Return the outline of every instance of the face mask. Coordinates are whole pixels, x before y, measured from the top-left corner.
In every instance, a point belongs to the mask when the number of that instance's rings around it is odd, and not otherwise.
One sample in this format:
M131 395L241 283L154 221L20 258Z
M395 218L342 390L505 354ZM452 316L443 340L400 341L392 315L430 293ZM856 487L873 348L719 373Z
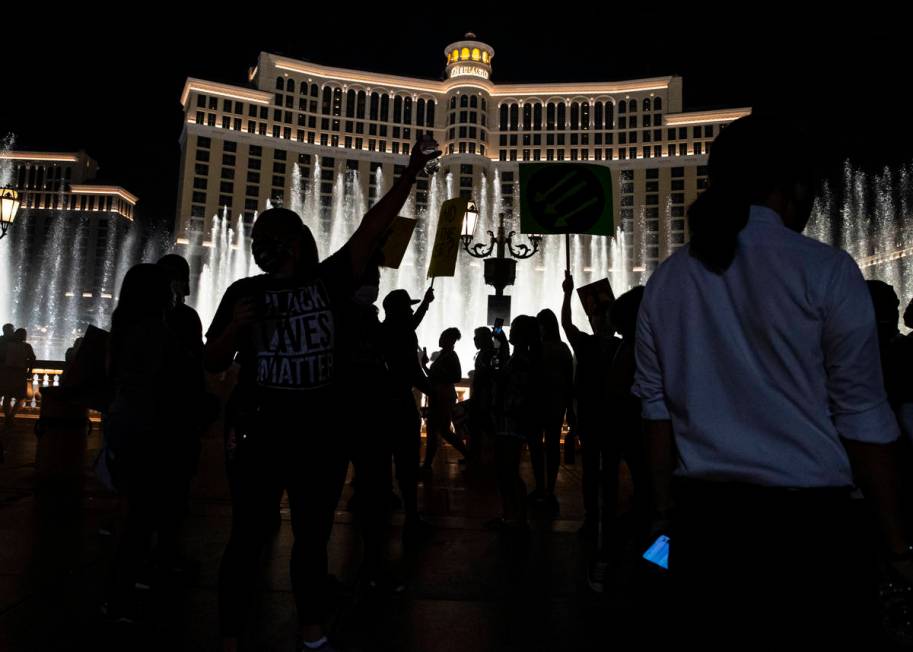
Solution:
M268 274L277 272L288 258L289 254L286 244L273 240L268 240L264 241L255 241L252 246L252 250L255 262L259 268Z
M379 294L379 289L377 286L373 286L365 285L367 286L362 286L355 292L354 299L356 302L362 305L372 305L377 301Z

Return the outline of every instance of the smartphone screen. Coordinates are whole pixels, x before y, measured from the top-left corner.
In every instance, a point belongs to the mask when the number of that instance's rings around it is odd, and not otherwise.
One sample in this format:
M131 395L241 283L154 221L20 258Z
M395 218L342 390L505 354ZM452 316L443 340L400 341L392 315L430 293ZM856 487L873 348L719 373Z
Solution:
M668 569L669 544L670 540L668 536L664 535L660 535L643 555L644 559L664 569Z
M495 333L499 333L502 332L503 328L504 319L502 318L497 318L494 323L494 329L493 329Z

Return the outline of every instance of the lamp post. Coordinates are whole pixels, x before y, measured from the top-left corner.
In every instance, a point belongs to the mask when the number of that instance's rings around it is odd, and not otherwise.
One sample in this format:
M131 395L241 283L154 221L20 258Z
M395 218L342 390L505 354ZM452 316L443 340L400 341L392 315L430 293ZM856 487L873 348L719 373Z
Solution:
M510 312L510 297L504 295L504 289L515 282L516 275L516 260L528 259L538 252L542 236L535 234L528 235L530 244L514 242L515 231L506 232L504 224L506 213L500 212L497 234L488 231L489 241L472 244L474 232L478 222L479 214L474 202L470 202L464 218L461 238L465 252L475 258L484 259L484 281L495 288L495 294L488 299L488 320L491 325L498 316L509 322Z
M0 188L0 239L6 236L9 227L15 219L18 213L21 203L18 193L15 189L9 187Z

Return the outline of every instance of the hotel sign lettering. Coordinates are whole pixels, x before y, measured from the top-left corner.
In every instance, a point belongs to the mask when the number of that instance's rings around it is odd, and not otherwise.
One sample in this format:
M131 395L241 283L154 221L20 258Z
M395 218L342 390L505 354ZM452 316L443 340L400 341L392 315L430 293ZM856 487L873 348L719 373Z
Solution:
M451 68L450 77L453 78L459 76L473 76L485 79L489 79L489 72L483 68L477 66L467 65L459 65Z

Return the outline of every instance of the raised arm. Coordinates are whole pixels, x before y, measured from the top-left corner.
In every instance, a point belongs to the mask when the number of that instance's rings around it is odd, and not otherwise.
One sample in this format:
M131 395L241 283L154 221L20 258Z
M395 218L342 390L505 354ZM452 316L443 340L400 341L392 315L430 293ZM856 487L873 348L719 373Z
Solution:
M569 271L565 271L565 278L562 284L563 294L563 301L561 311L561 320L562 326L569 341L573 343L577 340L580 333L579 329L573 324L572 320L571 303L570 305L571 298L574 288L574 283L573 278Z
M435 150L428 154L423 153L422 142L418 141L412 148L409 162L403 173L390 189L365 215L360 225L349 241L353 272L355 279L360 277L368 260L378 247L385 233L399 213L408 198L413 184L427 163L440 155L436 142L432 141Z

